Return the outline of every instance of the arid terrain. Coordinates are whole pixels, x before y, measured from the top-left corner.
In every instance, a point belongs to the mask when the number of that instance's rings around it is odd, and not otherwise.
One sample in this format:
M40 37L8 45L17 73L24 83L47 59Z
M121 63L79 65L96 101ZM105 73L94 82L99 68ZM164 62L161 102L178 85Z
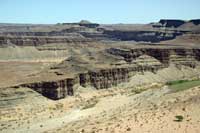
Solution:
M200 57L200 19L186 21L180 20L161 20L158 22L146 24L100 24L94 23L84 20L78 23L41 24L0 24L0 132L5 133L30 133L34 132L59 133L129 133L137 132L142 133L200 133Z

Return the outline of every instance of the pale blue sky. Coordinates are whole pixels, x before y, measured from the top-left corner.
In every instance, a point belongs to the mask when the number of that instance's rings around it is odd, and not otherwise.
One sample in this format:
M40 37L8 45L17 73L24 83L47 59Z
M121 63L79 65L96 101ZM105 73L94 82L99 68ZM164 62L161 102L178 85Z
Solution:
M191 19L200 18L200 0L0 0L0 23L44 23L73 22L77 22L83 19L89 20L93 22L102 23L146 23L153 22L157 21L162 18L177 19L184 19L186 20Z

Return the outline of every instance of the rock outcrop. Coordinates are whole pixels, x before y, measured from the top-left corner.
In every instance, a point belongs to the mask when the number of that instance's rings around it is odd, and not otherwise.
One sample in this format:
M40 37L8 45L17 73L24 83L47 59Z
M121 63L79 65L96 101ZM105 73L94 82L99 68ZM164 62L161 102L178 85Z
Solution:
M75 84L75 80L70 78L67 78L69 79L65 79L56 81L47 81L35 83L25 84L20 85L20 86L25 87L31 88L32 89L38 92L39 93L40 93L44 96L51 99L56 100L64 98L68 96L72 96L74 94L73 85Z
M127 68L114 68L112 69L108 69L96 71L90 71L87 73L83 73L79 75L80 81L80 85L84 87L88 86L92 86L98 89L110 88L110 87L118 85L119 83L128 82L129 78L129 69Z
M179 36L183 35L187 33L199 34L199 30L198 25L200 24L200 20L198 19L188 21L178 20L162 19L157 23L153 23L145 25L139 26L139 27L132 25L102 25L94 23L91 23L87 21L82 21L79 23L66 23L54 25L49 26L50 30L35 30L31 30L31 28L26 29L27 26L25 26L20 30L15 30L10 27L7 29L11 28L13 30L5 30L8 28L5 28L2 33L0 28L0 36L5 37L3 38L13 37L17 38L24 36L27 38L27 36L32 37L38 37L36 36L43 37L50 36L55 38L59 36L61 36L65 38L77 38L78 40L83 38L87 39L98 40L105 40L114 41L118 40L122 41L151 42L157 42L175 39L178 35ZM193 23L192 27L191 29L191 24L187 25L189 23ZM2 40L1 38L0 42L0 44ZM41 28L42 29L42 25L39 29ZM43 28L45 29L45 25ZM33 25L32 28L34 29Z
M146 66L134 65L136 66L128 67L123 67L107 69L103 69L95 71L90 71L87 73L83 73L79 75L80 85L84 87L91 86L97 89L106 89L111 87L116 86L121 83L124 83L129 81L130 77L134 76L137 73L142 73L146 71L155 72L165 67L162 65L158 65Z
M36 91L49 98L55 100L61 99L74 94L75 92L74 85L77 84L84 87L91 86L97 89L105 89L119 85L117 84L128 82L131 77L139 73L141 74L146 71L156 73L157 71L168 67L170 63L177 65L184 65L192 68L196 67L198 61L200 61L200 49L192 48L194 49L180 48L148 48L126 49L110 48L105 51L113 56L119 56L123 57L127 65L124 66L122 65L113 66L109 68L98 68L91 70L84 72L80 72L75 74L74 78L68 78L60 80L52 81L47 81L25 84L20 86L31 88ZM137 59L143 55L147 55L155 59L159 63L153 63L149 60L145 60L145 58L140 58L143 59L144 64L139 64Z
M140 42L138 41L149 42L158 42L167 40L171 40L175 38L177 37L175 36L179 36L183 34L182 32L174 31L165 32L153 31L122 31L116 30L118 31L114 30L105 30L104 33L105 34L122 41L135 41Z
M51 37L43 36L45 37L33 36L1 36L0 39L0 46L5 45L14 44L12 45L23 46L36 46L44 44L55 43L81 43L90 42L93 40L82 37Z
M153 57L160 61L162 63L167 65L171 63L181 64L183 65L192 66L190 67L194 66L195 61L200 61L200 49L195 49L177 48L162 48L164 49L156 48L143 48L127 50L112 48L111 48L106 51L109 53L117 56L121 56L128 62L132 62L132 60L134 60L138 57L142 55L148 55Z
M188 33L191 34L199 34L199 29L197 28L200 22L199 20L184 21L180 20L161 20L157 24L139 25L101 25L84 21L77 23L69 23L54 25L41 25L35 26L31 25L17 26L6 26L0 27L0 46L16 45L19 46L37 46L54 43L54 45L37 48L42 52L42 50L66 50L66 56L67 60L63 63L55 65L54 68L62 71L65 75L61 78L52 76L51 81L48 81L49 77L48 76L44 80L40 77L38 82L30 83L28 82L33 80L27 80L28 83L20 85L20 86L32 88L34 90L51 99L56 100L64 98L75 94L74 84L78 84L84 87L91 86L97 89L106 89L124 82L128 82L130 78L136 74L148 71L155 73L159 70L168 67L171 63L177 65L183 65L195 68L200 59L200 49L196 48L164 47L156 47L151 43L151 47L148 48L135 46L139 48L132 47L132 42L130 47L121 41L151 42L158 42L175 39L177 37ZM68 47L63 46L63 48L56 44L68 43L79 44ZM89 42L98 42L90 49L86 47L93 45L93 43L83 46L82 44L91 43ZM120 41L120 44L114 45L116 41ZM73 75L72 78L63 78L69 76ZM122 49L122 47L127 47L126 49ZM190 26L194 27L191 30ZM121 48L115 48L119 46ZM73 58L68 57L69 55ZM104 49L109 47L109 49Z
M176 28L184 24L185 22L186 24L186 21L180 20L176 20L170 19L172 20L168 19L162 19L159 21L160 25L161 23L163 27L175 27Z
M48 26L49 30L42 30L42 28L47 29L47 27L39 25L39 26L41 30L36 29L33 29L38 26L30 25L31 26L26 25L22 26L8 26L2 29L2 32L1 29L3 27L0 27L0 36L63 36L67 37L72 36L76 37L79 36L96 40L110 40L133 41L156 42L157 42L174 39L175 38L186 33L198 33L200 32L196 32L199 30L198 25L200 24L200 20L196 19L188 21L171 19L162 19L158 22L140 26L138 27L134 25L125 25L127 24L119 25L102 25L95 23L90 23L89 21L85 21L85 20L78 23L66 23ZM194 23L193 28L191 28L191 24L187 25L189 23ZM17 28L15 29L19 28L19 30L16 30L11 27ZM182 27L180 26L185 25ZM9 29L11 30L6 30Z

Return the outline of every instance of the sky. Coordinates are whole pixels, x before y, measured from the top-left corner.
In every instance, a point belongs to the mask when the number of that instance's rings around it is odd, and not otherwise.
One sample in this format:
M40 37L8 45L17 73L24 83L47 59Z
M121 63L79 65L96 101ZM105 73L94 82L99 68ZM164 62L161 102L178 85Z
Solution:
M182 19L186 20L193 19L200 19L200 0L0 0L0 23L22 23L47 24L51 24L69 22L78 22L81 20L89 20L89 21L103 24L130 23L143 23L156 22L162 19Z

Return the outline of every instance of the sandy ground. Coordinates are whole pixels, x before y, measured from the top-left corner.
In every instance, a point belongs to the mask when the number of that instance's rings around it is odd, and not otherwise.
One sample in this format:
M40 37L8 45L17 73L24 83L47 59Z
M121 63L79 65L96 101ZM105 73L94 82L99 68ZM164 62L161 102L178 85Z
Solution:
M70 133L74 132L81 133L79 132L94 133L98 132L103 133L105 132L110 133L133 132L168 133L196 133L200 132L200 118L199 114L200 108L199 101L200 103L200 87L196 87L185 91L174 93L168 87L157 84L153 84L150 86L146 86L147 91L132 91L136 89L126 89L128 90L114 88L110 90L104 90L96 91L90 90L90 92L87 90L80 95L78 95L73 98L71 97L55 102L44 100L45 105L41 106L41 111L25 119L21 118L16 121L11 120L7 123L7 127L1 128L1 132L7 133L11 132L25 132L23 133L32 132L57 132ZM183 116L183 120L180 122L175 121L177 115ZM5 122L5 118L1 117L1 127ZM35 104L40 101L35 100ZM37 110L38 105L34 107ZM57 105L63 105L60 107Z
M14 62L8 62L0 61L0 82L0 88L1 88L18 84L25 80L26 79L30 76L34 74L36 74L48 68L54 64L55 63L49 62L23 62L18 61Z
M140 94L129 96L120 95L100 100L94 107L89 109L78 112L80 116L79 119L73 120L75 122L70 122L59 128L49 132L102 132L100 133L106 132L110 133L111 132L115 133L128 132L138 132L145 133L143 132L160 133L178 133L196 133L200 132L200 118L199 114L200 108L199 104L200 98L200 88L195 88L183 92L175 93L170 93L166 87L161 89L153 90L149 90ZM184 120L181 122L177 122L175 116L182 115Z

